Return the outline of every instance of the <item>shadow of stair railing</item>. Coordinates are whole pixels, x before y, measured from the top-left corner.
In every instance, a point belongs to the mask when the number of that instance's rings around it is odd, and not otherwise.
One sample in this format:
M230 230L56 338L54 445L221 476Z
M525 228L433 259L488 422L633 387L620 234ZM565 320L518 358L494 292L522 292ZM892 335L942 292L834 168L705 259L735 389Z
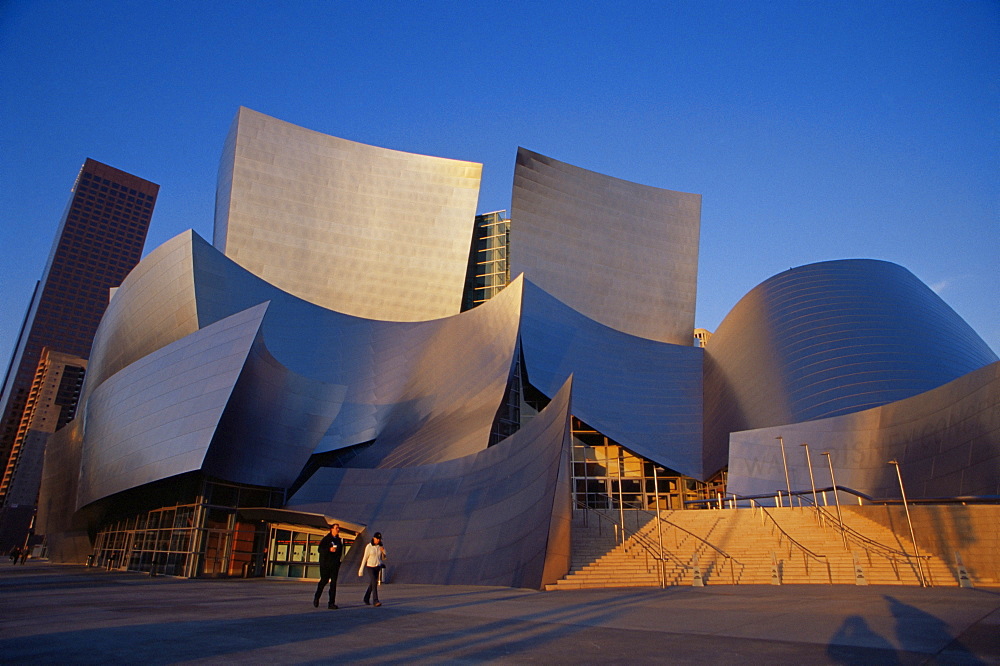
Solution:
M579 501L575 501L576 508L595 515L613 526L624 550L628 552L631 544L638 546L648 562L655 561L661 587L666 587L666 567L669 562L674 567L694 576L699 568L696 563L710 550L722 559L723 565L718 571L720 578L728 568L731 584L737 584L746 566L705 538L653 512L625 502L620 509L627 508L629 512L635 516L636 528L630 536L625 526L624 513L617 519L600 509L587 506ZM658 530L665 528L674 530L675 543L679 547L680 543L692 538L698 543L690 562L685 562L669 549L664 549L662 545L662 534L659 532L655 544L649 533L651 524ZM716 570L714 561L709 560L706 571L714 576ZM706 580L704 571L699 575ZM639 521L642 516L646 517L646 521Z
M843 538L848 551L853 552L849 543L863 550L870 566L873 564L873 558L883 558L889 562L898 580L902 580L900 573L900 566L909 567L923 587L930 587L934 586L931 562L932 556L919 553L912 553L882 543L863 534L846 524L824 507L816 507L816 520L820 526L826 529L831 529L839 533Z
M841 533L846 551L854 553L849 543L863 550L870 566L880 557L888 561L898 582L902 582L901 569L906 568L912 571L921 586L930 587L935 585L932 562L936 559L933 555L919 553L919 548L913 543L913 553L908 552L900 539L898 548L877 541L843 523L841 519L835 519L826 508L815 504L809 495L822 494L825 500L827 492L842 492L857 498L859 505L905 505L905 499L891 497L877 498L852 488L837 484L829 487L783 492L779 490L772 494L747 495L738 497L734 494L720 495L712 499L686 500L685 506L724 509L738 509L741 502L748 502L751 508L758 506L763 509L767 502L773 502L775 507L794 508L793 500L797 500L800 508L815 508L820 526L834 528ZM909 504L962 504L1000 504L1000 496L994 495L963 496L931 497L910 499Z
M770 521L772 536L777 530L779 547L788 542L788 557L791 558L796 551L803 556L803 562L807 575L811 575L810 568L810 561L820 564L826 569L827 576L829 583L833 583L832 569L828 557L822 554L817 554L796 540L782 528L766 508L762 506L758 506L763 518L763 523L766 527Z

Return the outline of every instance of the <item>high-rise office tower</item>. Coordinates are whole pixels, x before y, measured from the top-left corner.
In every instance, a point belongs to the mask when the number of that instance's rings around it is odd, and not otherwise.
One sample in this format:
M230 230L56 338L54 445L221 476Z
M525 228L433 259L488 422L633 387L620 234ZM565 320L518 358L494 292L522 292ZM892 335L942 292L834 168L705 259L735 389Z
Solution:
M35 374L12 451L0 485L0 496L6 506L35 505L39 489L45 445L49 435L74 418L87 363L85 359L44 348Z
M88 359L93 338L109 299L109 290L118 286L140 259L159 188L156 184L88 158L79 173L42 276L34 291L8 367L0 396L0 467L6 467L19 428L43 348Z

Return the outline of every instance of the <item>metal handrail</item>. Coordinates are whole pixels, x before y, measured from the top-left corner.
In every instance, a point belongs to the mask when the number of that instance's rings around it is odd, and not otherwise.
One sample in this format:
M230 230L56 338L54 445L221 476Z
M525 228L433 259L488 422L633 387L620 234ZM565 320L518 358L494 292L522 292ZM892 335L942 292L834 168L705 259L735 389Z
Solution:
M803 560L806 566L808 574L808 556L818 561L822 560L826 567L828 575L828 580L832 585L832 571L829 560L827 556L815 553L797 541L782 528L768 511L766 507L757 505L761 511L763 516L770 520L774 528L789 541L789 556L792 555L791 545L795 545L803 554ZM779 547L781 544L781 538L779 535Z
M927 573L928 585L933 585L929 564L933 556L920 553L916 551L912 554L877 541L859 532L836 518L824 507L815 507L818 511L818 521L821 527L831 527L840 532L844 539L862 548L868 556L869 565L873 554L888 559L894 566L903 561L913 567L913 558L921 560L927 564ZM919 578L924 576L920 568L916 568Z
M735 566L739 565L741 572L745 569L745 565L708 540L661 516L640 506L627 502L621 502L621 507L627 507L631 510L647 514L652 519L658 519L666 525L686 534L702 544L712 549L724 558L724 561L729 562L732 582L736 585ZM637 539L649 555L652 552L654 559L662 561L652 549L653 545L651 541L647 539L637 530L632 533L632 537ZM575 503L577 508L594 512L599 516L617 525L618 521L606 515L601 510L591 507L576 499ZM666 551L674 561L685 568L693 570L695 566L686 564L670 552ZM625 535L626 531L624 524L620 527Z
M932 498L908 498L909 504L995 504L1000 503L1000 495L977 495L973 496L955 496ZM902 498L877 498L849 487L839 485L822 488L816 487L816 493L823 493L838 490L854 496L871 504L886 505L902 504ZM721 499L725 502L734 500L743 501L773 499L779 494L786 497L790 494L784 490L780 490L775 493L770 493L738 496L728 493ZM719 504L720 497L692 500L685 500L683 504L692 506L701 505L714 506ZM797 496L812 495L812 489L791 491L790 495Z
M602 511L588 506L578 500L575 500L576 508L585 510L596 514L598 518L609 522L617 528L619 527L618 521L606 514ZM657 553L639 537L637 530L632 536L637 538L638 543L642 547L647 558L651 557L658 562L662 562ZM663 587L665 582L662 565L657 564L661 587ZM623 535L625 534L625 525L620 525ZM687 566L675 557L674 559L682 566ZM625 549L624 538L621 546ZM617 537L616 539L616 548L617 546Z
M673 522L646 509L635 509L649 514L654 519L658 519L666 525L686 534L701 543L703 547L706 546L712 549L724 558L724 562L729 564L732 584L736 584L736 565L739 565L741 575L745 569L745 565L706 539L680 526ZM694 565L686 566L690 569L695 569ZM639 533L632 535L643 538ZM694 555L698 555L697 549Z

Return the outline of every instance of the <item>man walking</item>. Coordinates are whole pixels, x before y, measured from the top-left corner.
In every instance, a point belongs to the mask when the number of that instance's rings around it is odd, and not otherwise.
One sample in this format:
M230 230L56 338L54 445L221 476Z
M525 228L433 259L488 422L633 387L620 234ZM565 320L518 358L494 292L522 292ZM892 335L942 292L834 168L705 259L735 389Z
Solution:
M324 536L319 545L320 579L314 597L313 603L314 607L318 607L323 590L326 585L330 583L328 609L337 609L338 607L335 603L337 581L343 550L343 543L339 535L340 528L338 524L332 524L330 528L330 533Z

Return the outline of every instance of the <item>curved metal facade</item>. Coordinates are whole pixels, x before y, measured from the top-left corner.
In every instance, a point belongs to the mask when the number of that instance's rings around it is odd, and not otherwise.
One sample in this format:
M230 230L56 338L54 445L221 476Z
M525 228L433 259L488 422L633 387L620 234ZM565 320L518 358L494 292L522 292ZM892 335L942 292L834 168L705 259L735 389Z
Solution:
M782 435L787 445L807 442L813 452L812 460L817 487L831 487L828 464L815 453L828 450L838 483L876 497L899 497L899 487L895 469L885 461L898 460L909 498L925 498L978 495L1000 496L1000 385L1000 363L993 363L927 392L883 406L830 418L732 434L729 462L728 490L741 495L772 493L785 485L781 456L775 438ZM787 457L792 490L808 490L810 482L805 456L796 451Z
M569 570L570 500L568 468L570 382L565 383L550 404L517 433L484 451L451 461L402 469L320 469L288 502L294 510L356 517L372 531L382 531L392 545L392 580L400 582L494 585L539 588L562 577ZM357 557L342 567L342 577L352 577L358 565Z
M191 248L192 231L187 231L166 242L143 259L116 290L107 308L95 335L80 403L85 404L88 391L130 364L151 353L196 331L200 328L194 293L194 281Z
M105 381L88 396L83 416L84 441L77 506L81 507L111 494L201 468L223 413L255 340L265 308L261 306L212 325L174 342L130 365Z
M87 377L83 393L86 453L79 507L120 490L195 469L235 482L286 487L300 474L310 455L371 442L352 462L353 467L394 467L433 463L469 455L486 447L496 411L504 396L512 366L521 308L520 280L481 308L445 319L410 323L373 321L329 311L284 293L241 268L190 231L164 245L119 290L99 332L94 375ZM182 318L169 328L169 301L175 311L196 312L198 330L189 334L190 318ZM181 443L177 433L192 431L191 418L198 422L198 442ZM235 322L244 321L242 343L230 339Z
M885 261L857 259L823 262L795 268L770 278L747 294L719 325L706 349L705 396L705 471L710 472L725 466L729 432L826 418L851 413L901 400L935 388L998 359L983 340L937 295L906 269Z
M646 186L602 175L518 148L512 199L510 246L511 275L521 274L562 302L598 323L628 334L661 342L691 346L693 341L701 196Z
M214 245L256 275L283 290L326 308L369 319L421 321L459 313L481 175L482 164L401 152L358 143L308 130L245 108L240 108L225 144L217 191Z
M574 379L573 415L632 451L683 474L701 477L702 397L702 349L653 341L625 334L597 323L562 303L529 281L525 281L521 336L526 378L534 387L551 397L571 375Z
M512 273L522 275L485 304L458 315L470 244L480 165L389 151L325 136L241 108L229 137L220 172L215 247L189 230L149 254L116 290L96 335L76 421L53 436L47 450L39 521L59 559L79 558L96 515L118 500L171 489L178 479L210 479L285 490L292 509L334 515L391 535L397 581L539 586L560 577L569 567L570 415L634 454L701 479L730 463L730 487L739 493L776 490L773 436L801 437L836 453L838 480L879 494L886 486L883 458L892 454L923 481L915 493L997 492L998 358L943 301L905 269L885 261L826 261L788 271L763 282L738 303L703 349L692 345L700 196L630 184L519 149L515 175L510 252ZM515 433L489 447L495 423L510 427L516 370L552 402Z

